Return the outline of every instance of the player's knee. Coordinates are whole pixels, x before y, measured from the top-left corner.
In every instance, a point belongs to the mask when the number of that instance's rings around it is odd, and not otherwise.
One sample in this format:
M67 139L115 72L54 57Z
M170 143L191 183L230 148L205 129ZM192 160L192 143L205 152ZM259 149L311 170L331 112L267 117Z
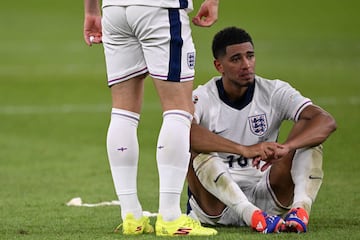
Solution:
M196 173L197 170L198 171L201 167L202 166L208 162L213 156L209 154L205 154L202 153L198 154L195 158L194 156L193 163L193 167Z
M213 155L200 153L193 160L193 167L195 172L197 176L202 173L206 173L206 175L213 175L213 176L224 171L224 167L222 165L222 160L217 157Z

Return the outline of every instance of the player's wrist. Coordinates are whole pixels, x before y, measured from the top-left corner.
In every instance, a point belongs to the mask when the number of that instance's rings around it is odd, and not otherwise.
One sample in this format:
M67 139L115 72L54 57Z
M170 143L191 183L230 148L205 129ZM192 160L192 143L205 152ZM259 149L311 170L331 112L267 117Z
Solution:
M236 153L242 156L246 156L246 146L239 144L237 144L236 147L237 151L236 149Z
M288 151L289 152L294 151L299 147L297 147L291 142L284 142L286 143L282 144L284 148L285 147Z

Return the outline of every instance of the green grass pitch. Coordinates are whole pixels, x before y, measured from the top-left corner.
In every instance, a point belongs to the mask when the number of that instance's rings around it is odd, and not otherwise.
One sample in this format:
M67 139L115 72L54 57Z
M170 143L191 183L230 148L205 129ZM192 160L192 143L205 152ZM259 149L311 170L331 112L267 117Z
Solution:
M125 239L122 235L113 233L113 229L119 222L119 207L113 206L92 208L68 207L64 204L73 197L81 197L87 203L116 200L105 149L105 138L110 115L110 97L106 82L104 59L101 46L87 47L82 38L83 12L83 1L56 1L34 0L30 1L2 1L0 11L0 182L0 239ZM233 25L245 28L253 36L257 60L257 74L269 78L279 78L287 81L328 111L337 119L338 129L324 145L324 164L325 178L311 215L308 234L287 234L261 235L244 228L218 228L219 234L213 239L360 239L359 155L360 113L360 36L358 11L360 4L356 0L278 1L255 0L251 1L228 1L220 2L219 20L213 27L203 29L193 26L194 41L197 47L196 85L204 83L211 77L217 74L213 67L210 49L212 35L224 27ZM144 209L156 213L158 205L158 183L155 156L155 146L161 120L161 110L150 78L147 83L142 116L139 128L140 154L139 181L139 194ZM156 239L155 235L136 237L140 239ZM200 6L201 0L194 0L195 7ZM185 193L181 203L185 211ZM282 135L288 130L285 125Z

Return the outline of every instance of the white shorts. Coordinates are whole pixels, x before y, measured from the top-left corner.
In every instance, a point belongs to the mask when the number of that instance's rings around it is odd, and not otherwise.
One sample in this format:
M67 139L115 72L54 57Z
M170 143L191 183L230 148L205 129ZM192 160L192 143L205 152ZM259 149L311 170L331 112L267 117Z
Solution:
M148 72L155 79L165 80L177 82L184 81L194 80L195 50L192 39L189 19L188 15L184 9L169 9L145 6L129 6L125 7L117 6L108 6L103 8L102 26L103 34L103 42L109 86L129 79Z

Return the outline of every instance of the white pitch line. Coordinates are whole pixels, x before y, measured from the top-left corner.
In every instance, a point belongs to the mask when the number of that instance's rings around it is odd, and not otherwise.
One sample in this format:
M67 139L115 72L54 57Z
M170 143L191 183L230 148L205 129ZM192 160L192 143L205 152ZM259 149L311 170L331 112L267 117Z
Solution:
M80 113L93 113L102 112L106 113L111 111L111 103L106 104L104 103L102 104L70 104L49 106L33 105L16 105L0 106L0 115L20 115L43 114L57 114ZM313 102L318 105L323 106L342 106L347 105L356 106L360 105L360 96L349 96L345 98L326 97L312 98ZM161 108L158 104L147 102L149 103L144 103L143 110L153 110Z
M312 100L315 104L322 105L330 106L343 105L360 105L360 96L349 96L345 98L323 97L317 98L313 98Z
M82 113L105 112L111 112L111 104L87 104L83 105L79 104L65 104L67 105L51 106L32 105L14 106L0 106L0 114L5 115L17 115L40 114L48 114L53 113L57 114L78 113Z

